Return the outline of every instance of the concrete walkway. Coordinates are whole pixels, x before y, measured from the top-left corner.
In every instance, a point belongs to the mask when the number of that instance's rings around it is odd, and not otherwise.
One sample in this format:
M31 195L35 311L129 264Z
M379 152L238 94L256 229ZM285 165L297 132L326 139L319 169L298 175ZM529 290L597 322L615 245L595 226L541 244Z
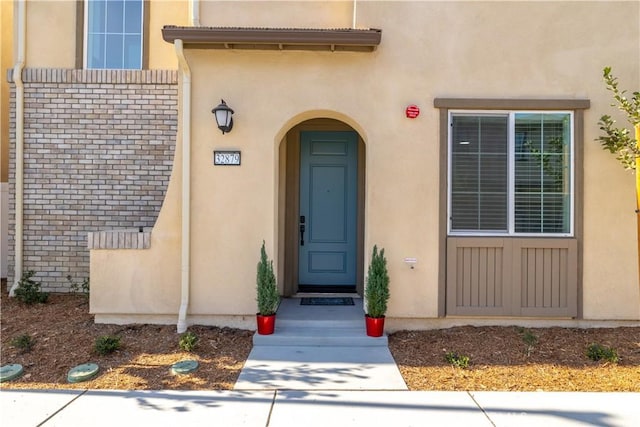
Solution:
M388 348L384 347L354 347L273 346L275 347L254 347L249 356L234 387L236 390L259 389L270 390L277 389L284 390L408 390L406 385Z
M255 335L253 348L235 385L236 390L260 389L269 390L408 390L388 347L387 337L375 338L366 336L362 299L354 298L354 306L301 306L299 298L283 299L278 310L275 334L266 336Z
M53 390L1 390L0 395L0 425L8 427L73 427L152 426L156 427L225 426L264 426L273 427L296 426L369 426L461 426L568 427L573 426L638 427L640 418L640 393L442 392L316 390L157 391Z

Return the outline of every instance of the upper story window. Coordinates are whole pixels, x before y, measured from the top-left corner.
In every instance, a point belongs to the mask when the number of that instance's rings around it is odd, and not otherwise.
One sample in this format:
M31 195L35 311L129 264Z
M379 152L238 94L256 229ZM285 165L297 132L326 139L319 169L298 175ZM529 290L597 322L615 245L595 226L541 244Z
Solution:
M91 69L142 69L143 39L143 0L86 0L85 12L86 36L85 67Z
M573 235L574 171L573 113L560 111L536 112L519 111L513 112L453 112L449 114L450 129L449 136L449 233L457 235L473 234L494 235L553 235L568 236Z

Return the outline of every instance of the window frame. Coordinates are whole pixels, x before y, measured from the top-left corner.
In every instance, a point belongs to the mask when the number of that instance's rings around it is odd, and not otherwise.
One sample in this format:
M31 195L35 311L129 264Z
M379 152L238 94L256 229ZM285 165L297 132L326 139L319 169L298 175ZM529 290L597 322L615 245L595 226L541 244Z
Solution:
M89 68L88 64L89 50L89 23L90 19L89 14L89 4L92 0L84 0L81 2L83 11L81 13L83 22L82 27L82 69L105 70L139 70L146 69L147 65L147 31L149 0L137 0L141 3L140 26L140 66L137 68L128 68L124 67L118 68ZM124 36L125 32L121 33L117 33ZM106 49L106 40L105 42L105 51Z
M479 236L514 237L574 237L576 230L576 116L575 110L563 109L477 109L466 109L452 108L447 110L447 144L446 149L447 163L446 204L447 236L465 236L474 237ZM570 171L568 177L570 181L569 192L569 231L560 233L528 232L515 232L515 125L516 114L534 114L538 115L551 114L567 114L570 120L569 127L570 132L569 145L569 161ZM454 115L494 117L507 117L507 193L507 228L504 232L485 230L452 230L452 179L453 175L452 156L453 119Z

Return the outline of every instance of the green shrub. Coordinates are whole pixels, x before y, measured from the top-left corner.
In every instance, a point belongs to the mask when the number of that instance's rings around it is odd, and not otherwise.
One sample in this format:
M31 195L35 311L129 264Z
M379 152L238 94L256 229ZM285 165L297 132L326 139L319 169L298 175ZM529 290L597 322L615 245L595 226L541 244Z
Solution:
M107 355L112 353L120 348L120 337L105 335L107 336L102 336L96 339L94 348L97 353L102 356Z
M37 303L46 303L48 299L49 294L41 291L41 285L32 278L35 274L34 270L29 270L24 272L15 290L15 296L24 303L30 305Z
M534 347L537 345L538 341L538 337L529 330L527 329L522 329L521 334L522 332L522 335L523 343L524 341L526 348L525 350L527 358L531 353Z
M387 304L390 297L389 283L390 279L388 274L387 265L384 248L378 252L377 245L374 245L365 285L365 291L366 311L368 316L374 318L380 318L385 316L387 309Z
M613 363L618 363L619 359L616 349L600 345L600 344L595 343L590 345L587 349L587 357L593 361L597 361L604 360Z
M275 315L280 301L272 261L268 259L265 248L265 241L262 242L260 261L257 265L256 284L256 296L258 312L261 315L266 316Z
M86 278L81 282L74 282L70 274L66 276L69 285L69 289L74 293L81 293L88 296L90 289L90 279Z
M468 367L470 362L470 358L464 355L460 355L452 351L445 354L445 360L450 364L454 366L459 368L463 368L463 369Z
M198 336L194 333L189 331L183 334L182 334L179 340L179 346L183 351L192 352L196 346L198 341Z
M24 334L19 336L12 339L11 341L11 345L16 348L20 349L24 353L29 352L33 348L34 342L33 338L29 334Z

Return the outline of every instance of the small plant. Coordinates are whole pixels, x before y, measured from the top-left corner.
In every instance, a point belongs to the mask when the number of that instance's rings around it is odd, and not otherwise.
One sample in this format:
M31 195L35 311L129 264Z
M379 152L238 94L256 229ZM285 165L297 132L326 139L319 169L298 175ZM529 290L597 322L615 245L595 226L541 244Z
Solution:
M468 367L470 362L470 358L464 355L460 355L452 351L445 354L445 360L450 364L456 367L464 369Z
M538 341L538 337L529 330L525 328L522 332L522 336L523 342L524 342L526 347L525 352L527 357L529 357L535 346L537 345Z
M385 316L387 309L387 304L390 296L389 285L390 280L387 269L387 263L384 252L384 248L378 252L377 245L374 245L370 264L368 270L365 293L366 306L367 316L374 318L381 318Z
M619 359L616 349L600 345L600 344L595 343L590 345L587 349L587 357L593 361L597 361L604 360L613 363L618 363Z
M196 346L198 341L198 338L196 334L190 331L182 334L179 340L179 346L183 351L192 352Z
M41 291L41 284L32 279L35 274L34 270L29 270L24 272L15 290L15 296L24 303L30 305L37 303L46 303L48 299L49 294Z
M268 259L265 248L265 242L263 241L262 243L260 260L257 266L257 279L256 277L257 302L258 314L265 316L275 315L280 301L275 276L273 269L273 262Z
M69 273L66 277L69 284L69 289L74 293L81 293L88 296L90 289L90 279L86 278L81 282L74 282L71 275Z
M616 122L610 115L603 115L598 123L604 134L596 139L601 143L603 149L615 154L617 158L625 169L636 170L637 160L640 156L640 141L635 140L640 133L640 91L634 91L630 99L626 95L626 91L618 88L618 79L611 74L611 67L605 67L603 71L603 77L607 88L613 95L615 101L611 106L616 107L625 114L629 124L636 128L636 137L633 136L628 128L624 127L616 127Z
M34 342L33 338L29 334L24 334L19 336L12 339L11 341L11 345L16 348L20 350L24 353L29 352L33 348Z
M120 348L120 337L107 335L106 336L102 336L96 339L94 349L99 355L104 356L112 353Z

